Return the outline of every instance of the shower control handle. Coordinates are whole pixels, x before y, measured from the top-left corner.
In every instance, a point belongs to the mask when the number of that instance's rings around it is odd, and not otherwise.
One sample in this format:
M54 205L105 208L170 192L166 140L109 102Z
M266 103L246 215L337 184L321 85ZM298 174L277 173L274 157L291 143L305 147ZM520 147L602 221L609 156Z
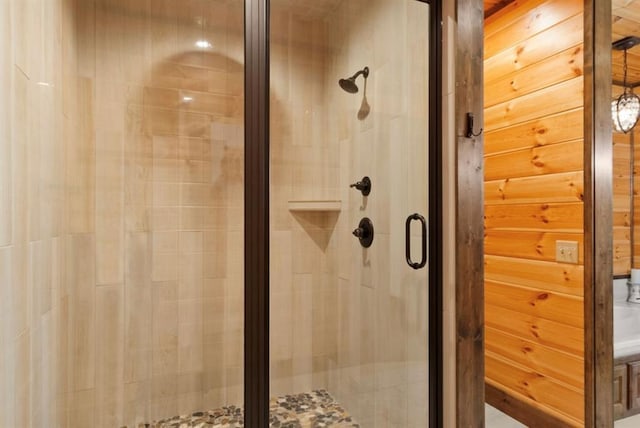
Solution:
M361 192L363 196L368 196L371 192L372 184L371 179L367 176L365 176L362 180L350 185L351 188L355 188Z
M365 248L369 248L372 244L374 237L374 229L372 221L368 218L364 217L360 222L358 228L353 231L353 235L359 239L361 245Z

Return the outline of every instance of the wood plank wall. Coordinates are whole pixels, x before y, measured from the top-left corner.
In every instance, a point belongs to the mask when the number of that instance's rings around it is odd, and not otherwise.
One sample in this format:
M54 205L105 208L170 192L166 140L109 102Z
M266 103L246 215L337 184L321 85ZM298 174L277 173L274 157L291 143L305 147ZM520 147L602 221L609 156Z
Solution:
M486 384L508 395L512 399L530 406L532 414L541 412L568 426L582 426L584 419L584 393L583 240L584 236L583 213L583 2L579 0L532 0L512 3L485 20L485 248ZM555 263L555 244L557 240L577 241L579 245L579 265Z
M630 147L632 138L630 134L613 132L613 203L614 209L613 226L614 276L629 275L631 267L631 190L631 154ZM614 97L620 96L623 87L614 85L612 91ZM634 131L636 142L640 137L640 130L636 127Z

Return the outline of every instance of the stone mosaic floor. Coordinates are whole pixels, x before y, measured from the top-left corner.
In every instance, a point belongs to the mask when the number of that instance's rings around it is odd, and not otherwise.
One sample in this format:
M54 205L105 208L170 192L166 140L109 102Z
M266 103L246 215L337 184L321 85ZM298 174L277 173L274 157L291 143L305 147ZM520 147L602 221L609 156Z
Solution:
M313 392L285 396L272 399L270 407L270 427L277 428L319 428L324 427L347 428L359 428L359 425L351 417L334 399L326 390L318 390ZM150 424L140 424L138 428L242 428L244 424L244 416L242 408L230 406L205 412L198 412L185 416L177 416L173 418L161 420Z

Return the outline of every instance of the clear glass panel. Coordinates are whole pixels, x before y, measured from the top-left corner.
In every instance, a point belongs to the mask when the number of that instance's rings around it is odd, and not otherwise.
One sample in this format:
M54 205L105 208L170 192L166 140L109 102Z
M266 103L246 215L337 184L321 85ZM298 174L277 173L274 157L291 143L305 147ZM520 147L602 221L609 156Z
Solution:
M1 0L0 6L0 220L0 427L133 427L163 419L243 402L243 87L244 75L243 2L239 0Z
M329 425L374 427L379 426L415 427L428 425L428 269L412 269L405 260L405 222L414 212L426 217L428 209L428 51L429 5L415 0L342 0L300 1L272 0L271 15L271 345L271 379L272 419L320 420ZM352 233L366 216L374 225L373 245L365 249ZM413 260L420 262L422 233L418 219L412 223L410 236ZM367 176L373 181L368 197L350 186Z

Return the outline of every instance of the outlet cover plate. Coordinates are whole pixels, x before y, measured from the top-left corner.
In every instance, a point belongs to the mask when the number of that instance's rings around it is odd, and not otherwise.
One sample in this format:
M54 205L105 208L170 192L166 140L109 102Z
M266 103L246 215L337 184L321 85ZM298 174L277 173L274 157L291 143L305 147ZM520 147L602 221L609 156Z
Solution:
M557 240L556 243L556 261L562 263L578 264L579 254L578 255L579 247L577 241L565 241Z

